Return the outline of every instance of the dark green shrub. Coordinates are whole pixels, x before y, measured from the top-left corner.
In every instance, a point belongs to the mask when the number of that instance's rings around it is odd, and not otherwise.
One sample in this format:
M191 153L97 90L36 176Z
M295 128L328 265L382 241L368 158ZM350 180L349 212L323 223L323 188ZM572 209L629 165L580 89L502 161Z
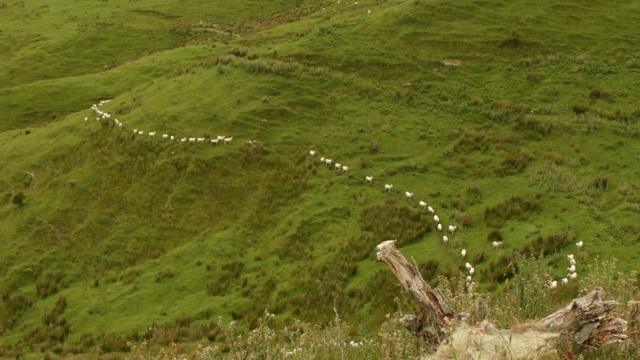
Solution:
M596 176L592 181L592 187L596 188L597 189L601 189L606 190L608 183L608 177L604 176Z
M14 194L12 201L13 204L17 206L22 207L24 204L25 194L21 191L17 192L19 193Z
M585 113L589 110L588 106L584 104L577 103L572 105L572 110L576 115L580 115Z
M501 232L497 229L493 229L488 233L487 238L487 240L488 242L499 241L497 242L502 241L502 236Z
M539 212L541 208L541 204L539 200L535 199L525 199L519 196L512 196L512 197L494 206L485 208L484 217L485 222L489 227L500 228L506 220L513 218L520 220L527 220L531 213Z
M484 259L484 251L482 250L475 252L472 262L474 263L472 264L477 264L481 263Z

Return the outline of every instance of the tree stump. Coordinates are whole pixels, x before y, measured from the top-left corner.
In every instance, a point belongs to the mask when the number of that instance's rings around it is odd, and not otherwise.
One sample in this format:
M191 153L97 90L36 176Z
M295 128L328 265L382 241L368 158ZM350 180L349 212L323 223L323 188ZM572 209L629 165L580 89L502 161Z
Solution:
M499 339L510 338L518 333L507 330L494 330L498 337L497 343L503 343L504 347L493 345L494 349L487 349L483 356L508 352L511 358L528 358L531 354L532 349L549 349L554 340L561 334L570 336L577 345L597 346L626 340L627 322L623 319L606 316L609 312L618 306L618 301L604 301L605 293L602 288L597 287L584 296L571 301L568 305L543 319L530 324L529 329L537 334L524 337L525 341L531 342L533 337L537 340L528 347L522 347L522 351L518 350L519 344L511 342L507 343ZM376 246L377 259L385 262L402 285L409 293L416 306L415 315L404 315L401 322L406 329L423 341L427 349L444 353L454 351L453 341L449 349L437 349L445 339L445 334L441 332L454 318L450 305L439 290L431 288L423 279L415 263L409 263L396 247L396 240L387 240ZM463 354L468 357L477 358L479 353L468 353L469 342L479 342L470 338L472 334L488 335L486 323L481 330L468 330L469 326L465 324L462 328L464 334L455 335L466 339L467 344ZM636 301L631 307L631 320L635 327L640 323L640 307ZM479 314L485 313L479 301L478 309L473 312ZM436 353L435 358L450 355ZM482 341L489 341L488 337Z

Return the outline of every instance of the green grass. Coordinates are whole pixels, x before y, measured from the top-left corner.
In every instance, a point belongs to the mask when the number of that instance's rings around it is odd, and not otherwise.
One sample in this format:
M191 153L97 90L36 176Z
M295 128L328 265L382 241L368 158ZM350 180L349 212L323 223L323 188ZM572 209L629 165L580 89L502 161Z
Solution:
M499 258L560 233L571 233L571 242L551 253L541 264L556 278L566 277L565 255L578 252L573 242L585 241L578 263L579 277L597 260L618 259L617 268L625 274L635 269L640 248L638 160L639 112L634 90L638 69L637 34L630 30L640 17L640 7L632 1L548 4L489 1L462 3L426 1L316 3L311 1L283 2L185 3L167 0L148 3L111 0L107 2L78 1L73 5L17 2L1 7L0 60L0 215L2 222L0 258L0 344L34 350L29 335L62 294L68 300L63 316L71 331L65 341L91 352L87 336L108 340L108 334L134 340L150 327L186 319L214 330L217 316L239 320L243 328L255 327L265 308L276 313L280 326L297 319L321 323L333 318L334 301L343 319L373 330L381 324L399 293L388 270L375 260L374 247L379 241L397 237L403 251L424 266L428 282L437 283L436 275L457 276L469 259L483 251L476 277L482 289L497 290L501 285L489 281ZM234 136L232 144L214 146L175 144L160 139L164 132L180 137ZM460 229L444 247L429 214L418 209L420 199L434 207L445 227L456 222ZM124 130L97 122L89 107L103 98L113 100L101 107L123 122ZM309 149L350 167L344 175L308 157ZM486 236L497 228L505 247L494 251ZM133 128L159 132L155 139L132 136ZM414 192L414 204L401 199L405 191ZM393 195L382 191L383 183L395 184ZM522 203L536 202L535 209L523 210ZM374 185L364 183L365 175L374 175ZM189 341L207 337L198 332ZM467 260L458 254L466 247ZM39 345L51 350L56 344Z

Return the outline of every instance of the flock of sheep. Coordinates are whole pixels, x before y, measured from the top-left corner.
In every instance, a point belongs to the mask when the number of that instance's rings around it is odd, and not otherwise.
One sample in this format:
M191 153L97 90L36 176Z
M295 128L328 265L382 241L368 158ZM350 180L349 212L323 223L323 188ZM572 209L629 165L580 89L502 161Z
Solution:
M432 215L439 233L443 231L443 226L438 215L435 214L435 210L425 202L420 200L417 205L422 209L427 211ZM575 260L573 254L568 255L570 266L568 269L569 273L566 278L560 279L563 285L568 283L569 279L576 279L577 277ZM344 173L349 171L348 166L335 162L331 159L324 157L320 157L319 161L326 165ZM471 264L467 262L465 266L469 273L466 277L467 285L470 286L476 285L472 281L475 270ZM493 241L492 246L495 251L505 246L502 241ZM406 191L404 194L405 199L413 203L413 192ZM384 191L392 193L394 184L384 184ZM452 236L457 230L457 225L449 225L448 230ZM317 153L315 150L310 150L308 155L315 161ZM365 176L364 181L371 185L373 182L373 176ZM558 281L552 280L549 284L549 288L553 289L557 287ZM445 235L442 237L442 241L446 246L449 240L449 236ZM463 259L467 256L467 251L464 247L460 253ZM583 241L576 243L578 250L581 250L584 244Z
M576 266L576 262L573 254L569 254L567 257L570 265L567 269L569 272L566 277L561 279L561 284L564 285L568 283L570 279L576 279L577 277ZM549 283L549 288L554 289L558 286L558 282L555 280L551 280ZM584 244L582 240L576 243L578 250L581 250Z
M435 223L439 233L442 233L443 227L439 217L435 212L435 210L424 201L421 200L417 203L420 208L429 212L433 217L434 223ZM349 170L348 166L334 161L331 159L324 157L320 157L319 161L331 168L333 165L333 168L344 173L348 172ZM472 285L471 278L476 270L468 263L465 263L469 273L466 279L470 285ZM413 199L414 193L407 191L404 194L404 198L413 204ZM393 193L394 184L384 184L384 191L386 192ZM457 225L448 225L448 231L452 236L457 231ZM368 184L373 184L374 176L365 176L364 181ZM315 160L317 153L315 150L310 150L309 153L310 157ZM449 241L449 237L445 234L442 238L442 242L447 245ZM462 249L461 254L464 259L467 253L466 249ZM502 246L501 241L499 246ZM498 248L495 245L494 248Z
M173 142L186 143L204 143L207 139L203 137L181 137L183 138L168 134L163 134L162 138ZM101 100L101 101L91 106L91 109L97 114L96 121L100 122L103 121L109 121L111 118L111 114L100 109L101 106L111 101L112 100ZM215 138L208 139L211 145L216 145L221 142L224 144L230 144L234 137L218 136ZM140 136L144 136L145 132L139 129L133 129L133 134ZM123 130L123 123L116 118L114 118L114 124ZM149 137L154 139L156 135L156 131L146 133ZM89 121L89 117L85 117L83 121L87 122Z
M184 137L180 138L169 134L163 134L162 138L170 141L182 143L205 143L206 138L194 137ZM96 104L92 104L91 109L97 114L96 121L107 121L111 119L111 114L100 109L101 106L109 102L111 100L103 100ZM443 231L443 226L438 215L435 214L435 210L425 202L420 199L418 206L432 215L439 233ZM336 162L328 158L322 157L318 160L327 166L343 173L349 172L349 166ZM570 254L568 257L570 263L569 272L566 278L561 279L561 284L567 284L569 278L573 279L577 278L574 255ZM210 145L216 145L221 142L228 145L233 139L233 137L218 136L209 140ZM474 285L472 280L475 270L471 264L467 262L465 266L469 273L466 279L469 285ZM413 192L405 191L404 198L413 204ZM495 250L502 248L504 244L500 241L493 241L492 246ZM452 236L457 230L457 225L448 225L448 231ZM384 191L392 193L394 184L384 184ZM556 288L559 283L555 280L551 280L548 286L552 289ZM373 184L373 176L365 176L364 181L370 185ZM139 136L143 136L145 132L138 129L133 129L133 133ZM114 118L114 124L123 130L123 124L116 118ZM317 153L315 150L309 150L310 157L315 160ZM442 241L446 246L449 240L449 236L445 235L442 237ZM460 253L463 259L466 257L467 252L464 247ZM153 138L156 136L156 131L151 132L147 132L148 137ZM579 250L583 247L583 241L576 243ZM89 121L89 117L84 117L85 122Z

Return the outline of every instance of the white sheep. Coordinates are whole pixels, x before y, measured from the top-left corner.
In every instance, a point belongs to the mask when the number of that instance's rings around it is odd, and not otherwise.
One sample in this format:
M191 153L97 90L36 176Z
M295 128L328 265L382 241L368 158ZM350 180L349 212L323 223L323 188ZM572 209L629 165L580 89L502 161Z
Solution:
M312 158L315 158L316 152L315 150L310 150L309 153Z
M336 163L335 162L334 167L336 170L340 170L342 165L340 163Z
M169 135L167 134L163 134L162 137L164 139L168 139L169 137Z
M226 137L223 139L223 143L225 144L229 144L233 139L233 137Z
M205 138L198 138L196 139L198 143L204 143Z
M571 273L577 272L576 271L576 266L574 265L572 265L568 268L566 269Z
M578 273L574 272L568 275L571 279L575 279L577 278L577 274Z
M171 137L170 135L170 141L172 141L172 143L175 139L176 138L172 135Z
M428 206L427 211L428 209L429 213L433 215L435 213L434 209L430 206Z
M578 250L581 250L584 244L583 241L580 241L576 243Z
M466 249L462 249L461 254L461 256L464 258L465 257L467 253Z
M437 226L438 231L440 232L442 231L442 227L441 223L438 223Z
M194 137L192 137L188 139L189 144L190 143L194 143L195 145L196 139L195 137Z
M211 145L217 145L219 142L219 140L217 139L211 139L210 141Z
M423 201L419 201L419 205L422 209L426 209L427 205L427 203Z
M333 161L332 159L325 159L325 163L329 166L332 166L330 165L334 162Z
M138 135L140 136L144 135L144 131L140 131L142 130L138 131Z
M475 271L475 270L472 266L469 270L470 275L473 275Z
M348 166L343 165L342 167L342 171L345 173L348 172Z
M446 235L444 237L443 235L442 241L446 244L448 243L449 239Z
M85 117L84 120L86 122L90 119L87 117Z
M498 249L502 247L503 243L502 242L494 241L493 241L492 245L494 249Z
M435 216L434 214L433 219L436 223L440 223L440 220L438 216L436 214Z
M133 129L133 133L136 134L137 134L138 130L139 129Z
M185 137L181 139L180 142L182 143L186 143L187 142L187 138Z
M411 201L412 197L413 197L413 193L407 191L406 193L405 191L405 198L410 201Z
M325 157L321 157L320 160L321 163L325 163Z
M373 177L371 176L366 176L365 179L366 182L370 184L372 183L373 179Z
M576 263L575 259L572 258L570 259L569 260L570 265L576 265Z
M152 131L154 132L149 132L148 135L150 137L155 137L156 133L156 131Z
M563 278L561 281L562 285L564 285L568 283L568 279L567 278Z
M551 289L555 289L557 286L557 281L553 280L555 281L551 281L549 285L550 290Z
M574 255L573 254L569 254L568 256L567 254L567 258L571 260L572 259L574 259Z
M385 191L391 192L393 187L393 185L391 184L385 184L384 189L385 187Z
M468 270L472 268L472 265L471 264L467 262L466 264L465 262L465 266Z
M457 226L451 225L449 225L448 228L450 233L453 234L455 234L453 233L457 230Z

